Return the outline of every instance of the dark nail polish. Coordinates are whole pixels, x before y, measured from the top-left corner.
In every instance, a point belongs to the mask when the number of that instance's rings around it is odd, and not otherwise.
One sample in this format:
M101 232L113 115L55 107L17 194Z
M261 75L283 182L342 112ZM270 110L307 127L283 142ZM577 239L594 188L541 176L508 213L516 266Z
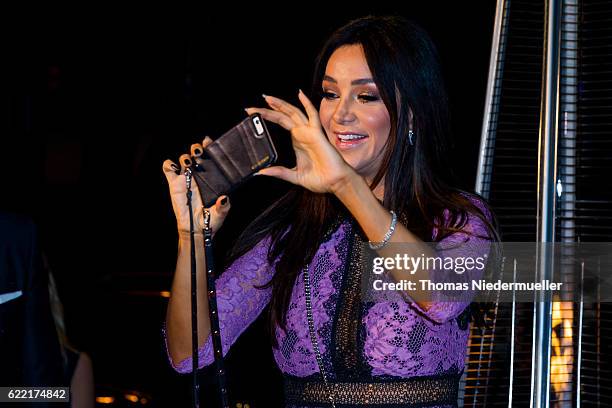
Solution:
M201 150L197 148L195 150L194 148L194 152L196 155L200 155L201 154Z
M221 204L224 205L226 204L228 200L226 196L225 199L224 197L221 201Z

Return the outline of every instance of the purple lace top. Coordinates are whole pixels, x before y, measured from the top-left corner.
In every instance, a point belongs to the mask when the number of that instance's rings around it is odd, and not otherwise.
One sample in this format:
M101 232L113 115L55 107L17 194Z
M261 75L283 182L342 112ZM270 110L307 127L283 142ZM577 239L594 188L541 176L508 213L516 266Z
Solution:
M460 373L464 368L469 330L466 311L469 302L435 302L426 312L417 303L399 300L393 301L370 302L361 304L358 339L354 344L360 348L361 371L372 377L389 378L439 375L450 372ZM270 242L269 238L263 240L224 271L217 282L219 316L224 356L240 335L258 316L270 300L271 289L258 289L253 286L265 284L271 279L274 269L267 261L267 253ZM312 291L313 318L319 345L328 378L339 378L335 363L339 353L330 349L339 326L336 317L346 306L339 307L349 249L348 244L352 223L345 220L319 248L309 268ZM275 329L278 346L273 352L277 365L284 374L293 377L307 377L320 372L309 336L302 271L296 281L287 314L287 330ZM453 243L469 241L482 243L488 247L488 241L477 236L488 236L482 220L470 215L464 229L443 239L438 247L451 248ZM199 350L200 368L214 362L211 336ZM179 362L169 361L178 373L191 372L191 357ZM468 255L455 253L450 256ZM488 214L480 204L475 203Z

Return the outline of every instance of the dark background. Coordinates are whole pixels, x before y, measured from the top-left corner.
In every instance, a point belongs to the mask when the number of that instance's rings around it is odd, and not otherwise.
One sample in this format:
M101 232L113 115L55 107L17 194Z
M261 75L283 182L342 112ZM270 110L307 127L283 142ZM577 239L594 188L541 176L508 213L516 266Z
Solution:
M44 251L57 280L64 306L69 338L78 348L92 355L99 394L117 389L139 390L150 395L157 406L178 405L177 401L189 401L189 377L178 376L167 364L160 333L166 302L158 293L170 288L177 244L174 220L161 165L165 158L175 158L206 135L218 136L245 116L243 107L263 105L261 93L278 96L297 104L297 88L309 89L314 58L330 32L353 18L369 14L400 14L417 21L429 31L439 49L450 97L455 146L451 162L464 188L474 186L495 7L493 0L474 3L439 1L369 6L346 5L286 3L280 8L236 5L233 11L176 9L23 10L3 16L11 23L3 34L2 57L4 68L0 111L2 115L0 209L30 215L40 227ZM276 406L282 398L282 384L274 365L264 319L260 319L240 339L228 356L232 396L256 406ZM244 225L287 189L286 183L264 177L255 179L231 196L232 211L219 235L218 250L222 254ZM283 163L292 160L288 134L278 127L270 126ZM211 398L211 377L205 369L203 379L206 402Z

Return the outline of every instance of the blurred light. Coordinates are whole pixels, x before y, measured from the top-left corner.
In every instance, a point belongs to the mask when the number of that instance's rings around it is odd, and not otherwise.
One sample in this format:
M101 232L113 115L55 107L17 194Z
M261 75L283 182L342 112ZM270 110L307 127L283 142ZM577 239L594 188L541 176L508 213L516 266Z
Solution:
M141 398L140 401L142 405L144 405L148 403L148 400L145 398Z
M134 403L138 403L139 402L139 398L137 395L131 394L125 394L124 397L127 400Z
M103 396L101 397L96 397L96 401L97 403L106 404L111 404L115 401L114 397L110 396Z
M166 298L170 298L170 296L171 292L169 291L161 291L160 294L160 296Z
M553 302L551 348L552 346L551 367L551 383L559 401L566 400L566 394L570 392L572 385L573 353L573 302ZM557 329L557 325L562 327Z

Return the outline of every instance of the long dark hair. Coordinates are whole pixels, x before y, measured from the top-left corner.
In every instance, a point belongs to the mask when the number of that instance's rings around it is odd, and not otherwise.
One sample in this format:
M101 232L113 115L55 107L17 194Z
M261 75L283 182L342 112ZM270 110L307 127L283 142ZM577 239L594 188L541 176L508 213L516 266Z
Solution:
M439 65L437 51L427 33L417 25L400 17L391 16L385 17L368 16L350 22L333 33L324 46L316 61L312 91L313 103L320 102L322 81L328 60L334 51L342 46L358 44L362 46L374 81L390 115L391 131L385 149L382 165L370 185L373 190L384 179L384 207L395 211L408 229L425 242L431 242L433 229L437 228L436 242L463 228L470 213L482 219L490 231L489 237L496 238L495 228L479 208L473 204L469 194L458 190L448 165L447 152L450 131L447 98ZM290 191L253 221L241 234L229 257L230 262L242 255L265 237L272 237L268 258L271 264L276 261L276 274L265 287L273 287L270 308L272 334L276 325L286 329L286 313L295 281L301 269L314 257L326 228L345 210L334 195L315 193L295 185ZM413 115L414 146L408 143L409 117L410 109ZM449 220L444 224L443 211L448 210Z

